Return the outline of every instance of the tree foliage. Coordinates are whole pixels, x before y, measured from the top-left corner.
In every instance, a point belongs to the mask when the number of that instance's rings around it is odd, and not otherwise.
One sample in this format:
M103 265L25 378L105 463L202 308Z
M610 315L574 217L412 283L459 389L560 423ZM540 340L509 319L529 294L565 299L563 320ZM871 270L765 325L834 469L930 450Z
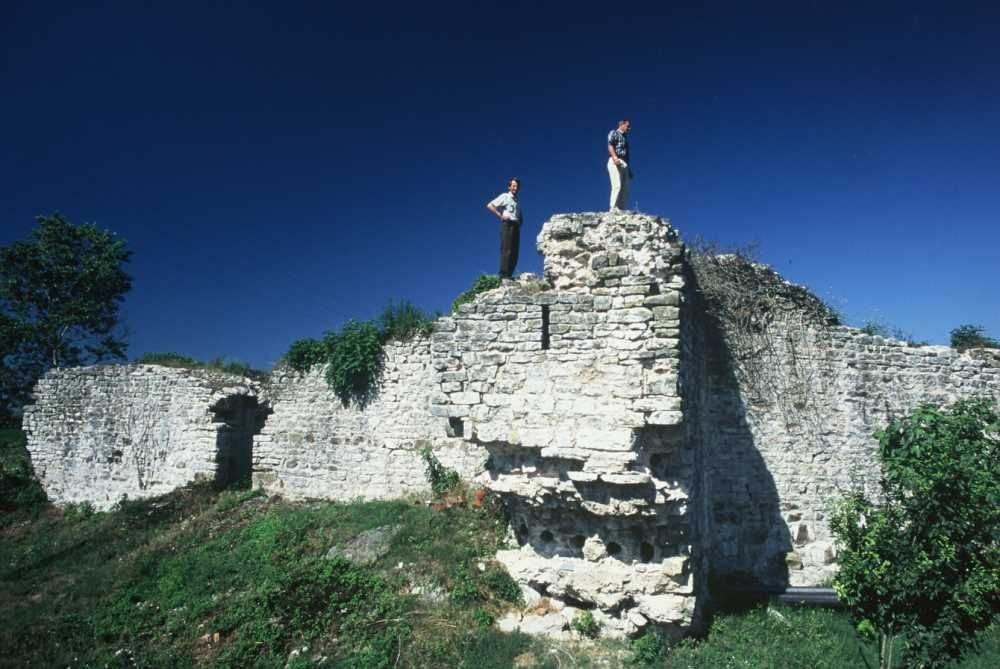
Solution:
M977 632L987 627L1000 609L1000 416L988 399L958 402L950 411L923 405L910 416L893 420L878 436L883 472L880 501L873 501L858 492L841 501L830 523L841 546L840 569L834 584L840 598L848 607L860 631L871 630L879 635L882 667L892 667L894 641L901 637L905 642L902 654L907 666L941 666L961 656L975 644Z
M951 346L959 351L963 351L972 348L1000 348L1000 341L987 336L983 327L978 325L966 324L951 330L950 334Z
M131 277L121 268L131 255L124 240L91 224L74 225L57 213L36 218L37 226L26 239L0 249L0 352L0 404L8 408L22 405L38 377L50 368L95 363L125 357L126 344L118 329L120 304L131 287Z

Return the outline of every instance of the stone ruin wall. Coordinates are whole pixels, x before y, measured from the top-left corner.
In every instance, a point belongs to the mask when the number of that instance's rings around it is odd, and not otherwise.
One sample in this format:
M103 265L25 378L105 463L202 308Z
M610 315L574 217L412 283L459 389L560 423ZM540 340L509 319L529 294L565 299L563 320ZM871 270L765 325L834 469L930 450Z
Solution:
M436 386L431 364L430 341L419 336L410 342L393 342L387 345L381 386L377 397L362 410L353 404L345 408L325 381L323 367L303 375L285 367L274 372L269 391L273 413L254 442L254 486L292 499L321 498L337 500L391 498L425 490L428 486L420 450L428 446L445 466L455 469L468 481L483 471L485 451L448 435L448 421L427 411L431 395Z
M50 500L56 503L90 502L97 509L106 510L125 497L132 499L164 494L197 479L224 480L250 474L250 437L263 421L264 413L258 402L260 389L248 379L206 370L189 370L150 365L103 366L51 370L36 384L34 404L26 408L23 422L34 469Z
M833 503L849 491L860 489L877 496L880 471L875 434L893 418L907 414L923 402L946 406L962 398L988 396L1000 401L1000 360L975 352L970 356L942 346L911 347L905 342L864 333L854 328L805 323L791 310L771 323L773 348L763 377L750 381L737 371L717 375L710 381L709 407L702 424L708 433L704 475L710 483L711 553L714 573L774 585L819 585L829 582L836 570L836 550L827 519Z
M428 488L419 449L430 446L442 463L496 491L509 504L517 546L497 554L533 600L547 595L555 615L516 614L503 622L510 629L563 635L576 610L589 607L607 635L632 634L651 622L679 631L699 622L709 596L708 576L749 587L824 584L837 568L827 517L831 502L853 487L877 490L878 466L874 432L923 401L940 404L981 394L1000 398L1000 354L917 346L828 325L806 315L795 299L782 302L748 340L735 337L707 312L683 247L667 222L641 214L556 215L544 227L537 244L545 256L545 277L508 282L437 322L432 337L388 345L382 388L366 408L343 407L318 370L304 375L277 369L266 386L218 372L135 365L53 370L40 381L24 422L35 470L53 502L88 502L105 509L121 499L161 494L199 478L230 480L239 476L252 439L253 485L287 497L340 499L393 497Z
M519 548L501 551L497 556L534 600L543 595L561 611L551 615L516 615L504 621L506 628L559 635L578 608L590 609L607 634L632 634L653 621L679 631L693 623L704 570L696 567L703 558L691 508L698 506L694 469L696 453L688 439L678 383L680 352L680 307L684 286L682 249L668 223L654 217L631 214L583 214L552 217L539 236L538 247L545 256L545 283L529 278L504 285L438 322L433 339L433 359L441 386L430 411L448 419L469 443L483 445L491 456L484 484L505 499Z

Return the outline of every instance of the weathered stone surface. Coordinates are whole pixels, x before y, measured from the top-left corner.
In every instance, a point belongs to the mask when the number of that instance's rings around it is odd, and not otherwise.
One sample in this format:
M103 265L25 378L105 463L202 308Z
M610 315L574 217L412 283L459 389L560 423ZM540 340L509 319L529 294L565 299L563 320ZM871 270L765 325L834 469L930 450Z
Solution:
M163 494L198 479L227 482L250 476L252 437L260 428L268 411L261 386L250 379L206 369L189 370L155 365L105 365L81 368L56 369L47 373L36 385L34 404L26 408L23 422L34 469L50 500L56 503L88 502L100 510L108 509L124 497L135 499Z
M430 342L417 338L405 343L392 342L386 346L383 381L376 398L364 408L343 405L326 383L322 367L303 375L283 367L275 371L269 391L274 411L254 443L254 485L289 498L364 499L392 498L428 489L420 449L429 446L444 465L456 469L463 477L472 478L480 472L487 455L483 449L456 436L453 420L464 420L470 415L473 404L436 404L447 399L431 365ZM467 379L467 369L444 371L448 379ZM459 321L452 317L449 326Z

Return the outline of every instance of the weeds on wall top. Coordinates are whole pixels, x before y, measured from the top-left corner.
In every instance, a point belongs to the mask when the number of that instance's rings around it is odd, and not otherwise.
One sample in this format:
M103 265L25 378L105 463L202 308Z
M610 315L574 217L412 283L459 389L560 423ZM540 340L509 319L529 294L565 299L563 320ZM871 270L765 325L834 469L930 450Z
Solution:
M985 330L982 326L970 324L964 324L950 331L950 340L951 346L961 352L971 348L987 348L1000 349L1000 340L995 339L986 335Z
M353 400L360 408L368 405L377 395L384 363L384 346L389 340L406 341L416 335L429 336L433 327L433 319L407 301L390 303L376 319L365 321L348 320L339 331L327 331L321 340L309 338L296 341L290 347L284 359L290 368L303 373L318 365L327 365L325 379L346 408Z
M255 369L240 361L228 360L222 356L203 362L188 356L172 352L154 352L145 354L134 361L138 364L152 364L170 367L188 369L209 369L260 380L268 376L267 372Z
M874 335L886 338L891 338L903 341L910 347L928 346L929 342L921 340L916 340L913 335L896 326L891 326L883 320L873 319L865 322L858 330L868 335Z
M460 294L454 301L452 305L452 312L456 312L460 306L474 300L481 293L500 287L501 283L501 278L497 275L491 275L483 274L476 279L472 287L468 290Z

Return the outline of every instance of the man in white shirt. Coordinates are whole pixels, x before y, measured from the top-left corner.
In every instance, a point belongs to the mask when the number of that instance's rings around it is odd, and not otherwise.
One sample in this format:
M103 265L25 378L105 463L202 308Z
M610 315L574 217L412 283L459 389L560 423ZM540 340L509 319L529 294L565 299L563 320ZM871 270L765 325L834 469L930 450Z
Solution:
M487 204L486 207L501 220L501 245L499 274L501 278L511 278L518 259L519 245L519 231L523 219L520 205L517 196L520 186L519 178L512 178L509 182L508 191L501 194Z

